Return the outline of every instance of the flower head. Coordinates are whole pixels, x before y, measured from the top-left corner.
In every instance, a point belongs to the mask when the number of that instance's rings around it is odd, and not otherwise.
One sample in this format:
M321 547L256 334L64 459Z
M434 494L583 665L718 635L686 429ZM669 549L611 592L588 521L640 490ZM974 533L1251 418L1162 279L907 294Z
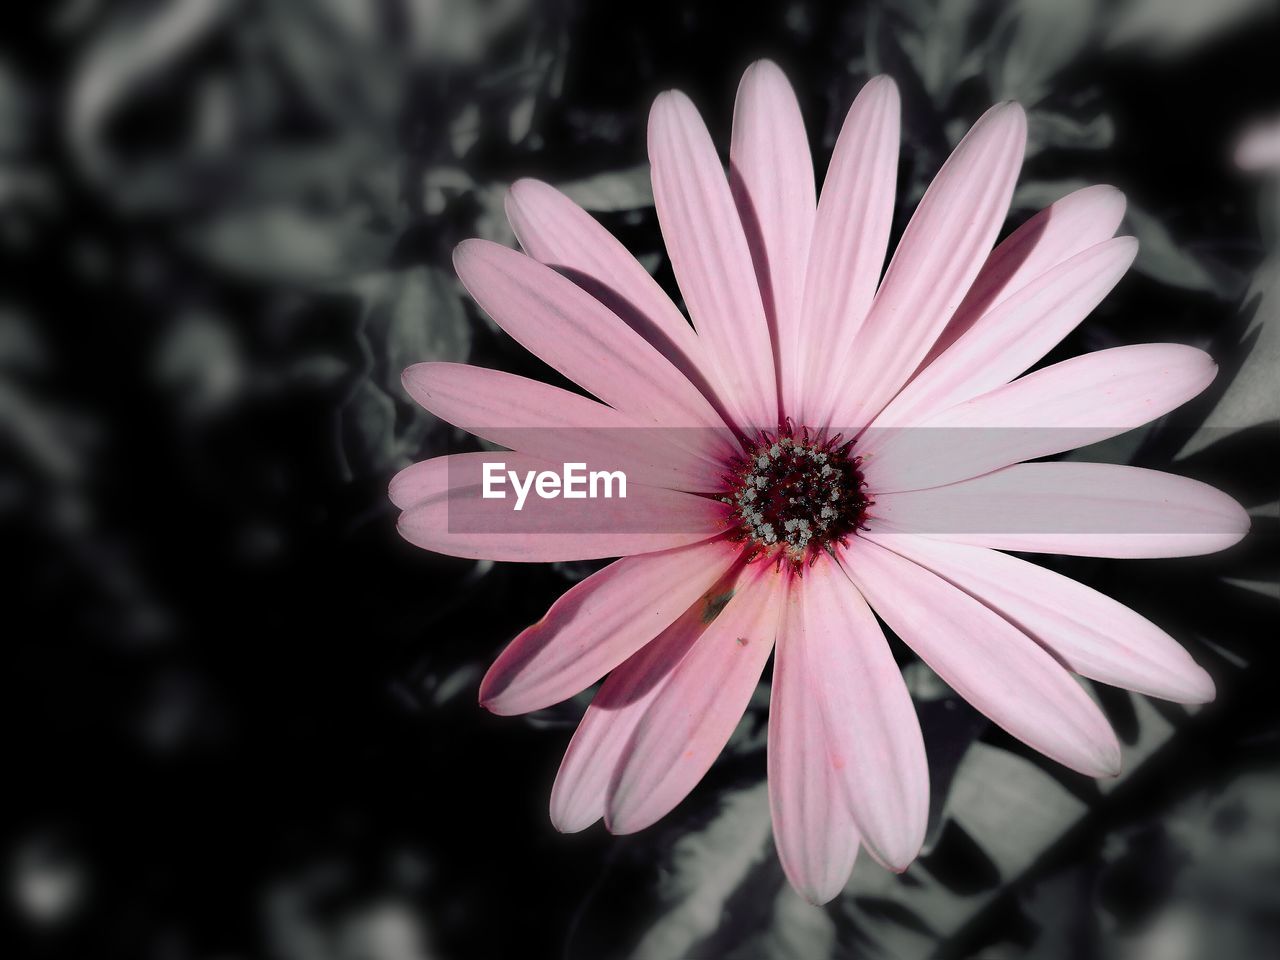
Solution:
M1216 367L1202 351L1171 344L1116 347L1026 373L1101 301L1134 259L1136 241L1114 237L1125 203L1112 187L1091 187L1062 198L997 245L1025 147L1025 114L1015 103L997 104L980 119L934 178L884 269L894 207L900 102L892 80L873 78L853 102L818 197L798 102L778 67L761 61L744 75L735 110L728 177L697 111L682 93L662 93L650 113L649 146L656 211L690 322L612 235L553 188L530 180L513 185L507 211L525 255L480 240L462 243L454 261L467 290L507 333L596 399L493 370L425 363L405 371L407 390L431 412L511 451L503 459L524 466L572 461L622 463L634 482L626 500L593 506L596 525L573 527L563 506L517 528L510 510L480 496L474 453L414 464L391 483L404 537L425 548L459 556L531 561L622 557L572 588L502 653L481 683L481 702L499 715L556 704L606 677L570 744L552 792L551 817L561 831L581 830L601 818L617 834L640 830L669 812L705 774L733 732L773 654L767 766L775 837L785 872L805 897L821 903L843 888L861 846L890 868L904 870L922 846L930 792L920 724L877 615L927 664L993 722L1050 757L1090 776L1115 775L1121 762L1116 735L1073 674L1165 698L1196 703L1213 697L1213 682L1166 633L1105 595L1000 550L1120 557L1180 556L1222 549L1244 536L1248 518L1232 499L1196 481L1121 465L1032 461L1118 434L1169 412L1208 385Z

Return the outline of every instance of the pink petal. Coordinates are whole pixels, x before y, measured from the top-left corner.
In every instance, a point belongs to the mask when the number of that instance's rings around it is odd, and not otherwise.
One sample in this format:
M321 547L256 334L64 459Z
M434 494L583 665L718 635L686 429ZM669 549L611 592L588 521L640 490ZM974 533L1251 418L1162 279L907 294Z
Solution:
M783 630L804 647L807 695L817 700L824 711L830 746L863 842L879 861L894 870L903 871L918 854L925 836L929 801L929 776L924 746L916 713L894 657L870 608L838 564L822 561L807 570L788 604Z
M552 462L587 462L591 469L621 469L637 482L677 489L708 491L719 489L724 470L723 461L711 452L681 447L696 441L714 442L712 433L641 427L633 418L589 398L533 380L498 371L463 364L435 362L410 366L402 376L406 390L421 406L442 419L488 441Z
M791 630L784 624L779 633L774 661L768 732L768 784L774 837L780 862L791 884L811 903L822 904L834 898L844 887L852 871L860 839L848 805L841 768L846 761L834 738L829 737L821 706L813 694L813 677L824 667L815 661L801 632ZM792 590L808 585L794 580ZM799 608L796 599L789 600L789 608Z
M801 339L799 318L816 203L813 166L799 105L788 81L777 65L764 59L751 65L742 78L735 106L730 161L730 184L754 262L759 288L776 349L777 374L783 397L798 397L797 367Z
M838 396L823 421L837 431L848 432L869 423L915 371L962 300L986 258L1004 220L1023 155L1026 135L1026 115L1016 103L1004 103L991 108L962 140L926 192L905 231L879 289L865 323L852 344Z
M390 481L388 491L389 500L399 509L404 510L418 503L447 494L449 488L447 464L438 459L413 463L399 471Z
M974 323L993 307L1057 265L1114 236L1122 221L1126 205L1124 194L1112 186L1094 185L1076 191L1060 199L1033 216L993 250L963 301L926 360L930 362L950 346Z
M550 808L552 822L560 832L578 832L603 817L609 785L637 724L683 657L715 618L732 584L722 580L720 585L713 586L665 630L610 673L587 710L568 747L552 790Z
M796 383L805 386L800 397L784 392L784 407L806 423L826 412L817 408L849 386L847 370L835 363L846 355L870 308L881 275L893 219L899 145L900 103L897 87L888 76L878 76L867 82L853 102L837 140L819 201L803 299Z
M741 551L733 544L718 540L702 544L619 560L577 584L557 600L541 620L520 633L495 660L480 685L481 704L496 714L511 715L537 710L571 697L593 684L667 628L702 597L730 567Z
M1073 770L1092 776L1115 776L1120 770L1120 745L1100 710L1071 675L1036 643L984 605L927 570L864 537L852 542L842 559L855 582L878 613L921 659L973 706L1016 738Z
M612 498L544 499L530 489L521 511L515 511L515 497L508 480L505 499L483 498L482 471L485 463L500 463L524 478L529 471L562 473L559 465L514 452L465 454L436 458L413 475L413 483L420 489L445 487L445 492L411 504L399 518L398 530L405 539L419 547L452 556L508 561L541 562L595 559L651 552L696 543L714 536L723 529L727 511L721 503L701 496L627 481L625 498L616 486Z
M1074 672L1094 680L1153 696L1184 703L1202 703L1214 699L1214 681L1171 636L1122 604L1082 584L1040 566L995 551L924 538L899 536L887 538L882 544L939 575L989 607L1036 640Z
M631 415L640 423L670 427L724 427L721 420L700 392L653 347L592 296L550 268L526 256L489 241L466 240L455 249L454 264L461 281L484 310L521 345L604 402Z
M710 768L740 720L757 685L774 642L783 600L786 573L764 563L747 568L731 600L680 662L638 724L610 790L605 817L607 828L615 834L633 833L657 821L681 801Z
M693 104L681 93L671 90L657 97L650 115L648 136L655 204L670 259L690 316L717 371L717 380L724 388L723 402L742 431L775 427L778 422L777 395L772 345L746 237L725 174L710 137Z
M948 486L908 492L877 495L867 525L871 533L923 534L949 541L1006 550L1120 558L1143 558L1189 556L1220 551L1238 542L1249 531L1249 515L1233 499L1207 484L1171 474L1128 466L1097 463L1055 462L1020 464Z
M505 202L508 218L521 245L531 257L558 270L585 289L641 335L693 382L713 394L706 378L708 366L704 350L688 321L649 273L612 234L584 210L552 186L536 180L522 179L512 185Z
M1217 366L1205 352L1179 344L1143 344L1098 351L1055 364L944 411L914 426L873 433L865 459L864 475L871 490L888 493L949 484L1021 462L1092 444L1135 428L1166 413L1200 393L1215 377Z
M1095 308L1125 273L1137 253L1137 241L1125 236L1100 243L1045 272L979 318L949 349L922 369L875 420L874 428L908 425L1011 381L1042 358Z

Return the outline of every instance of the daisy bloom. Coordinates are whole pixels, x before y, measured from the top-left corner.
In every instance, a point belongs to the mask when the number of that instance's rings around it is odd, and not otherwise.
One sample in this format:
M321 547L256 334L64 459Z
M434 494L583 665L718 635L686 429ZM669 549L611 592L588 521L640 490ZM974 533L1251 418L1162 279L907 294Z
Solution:
M1015 102L992 106L957 146L920 201L886 267L898 165L900 95L887 76L868 81L850 107L819 195L797 99L779 68L765 61L748 68L736 97L728 176L695 106L680 92L661 93L650 112L648 139L656 213L691 325L645 269L598 223L549 185L525 179L511 187L506 210L524 254L478 239L460 244L454 262L465 288L504 331L590 396L467 364L423 363L405 371L405 387L426 410L512 452L462 454L414 464L391 483L403 537L422 548L456 556L520 562L621 558L574 586L502 652L481 683L480 703L503 716L546 708L604 680L569 745L551 795L551 818L560 831L580 831L601 818L612 833L637 832L671 811L704 776L740 721L773 653L767 759L774 837L785 873L809 901L829 901L845 886L860 846L889 869L904 870L922 848L930 798L920 724L880 621L940 677L1002 729L1054 760L1092 777L1118 774L1121 750L1108 721L1073 674L1158 697L1195 704L1214 697L1212 680L1164 631L1105 595L1002 550L1108 557L1171 557L1213 552L1239 541L1249 525L1241 506L1210 486L1173 475L1114 464L1033 461L1119 434L1165 414L1205 389L1217 369L1205 352L1172 343L1114 347L1028 372L1100 302L1134 260L1136 241L1115 237L1125 202L1110 186L1087 187L1054 203L996 246L1024 153L1026 115ZM497 457L516 472L586 461L623 465L630 484L625 500L542 500L521 512L483 495L478 464Z

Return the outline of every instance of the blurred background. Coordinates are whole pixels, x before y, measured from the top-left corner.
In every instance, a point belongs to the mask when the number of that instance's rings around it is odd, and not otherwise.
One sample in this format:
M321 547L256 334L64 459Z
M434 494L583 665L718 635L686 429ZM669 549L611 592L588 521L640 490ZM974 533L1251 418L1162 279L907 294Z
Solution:
M1280 707L1277 703L1280 296L1276 281L1277 169L1240 170L1232 159L1241 131L1280 112L1280 13L1270 0L905 0L715 4L569 0L52 0L0 12L0 520L4 533L4 829L1 898L9 957L316 960L918 958L1259 958L1280 956ZM460 359L528 374L537 368L464 297L448 266L451 246L470 235L513 243L500 209L506 185L525 174L552 181L597 215L674 291L652 208L643 138L649 100L670 85L690 92L724 147L740 72L757 56L776 58L796 84L820 172L850 100L868 76L887 71L903 90L904 122L897 231L952 145L991 102L1014 97L1030 111L1030 145L1008 228L1077 186L1103 181L1123 188L1142 251L1131 275L1050 359L1117 344L1167 339L1210 349L1223 368L1208 396L1112 448L1120 459L1214 481L1252 509L1255 532L1229 553L1182 561L1044 560L1131 605L1173 633L1216 677L1220 699L1198 712L1099 687L1127 751L1121 780L1095 784L1041 759L990 727L920 665L903 656L929 747L935 795L927 854L900 878L863 857L847 892L825 910L808 907L787 888L772 850L764 788L764 691L711 776L671 817L633 838L555 834L545 812L550 783L585 698L521 719L492 718L475 705L478 678L497 651L591 565L496 565L434 557L399 541L384 487L396 469L458 443L448 428L408 403L398 376L411 361Z

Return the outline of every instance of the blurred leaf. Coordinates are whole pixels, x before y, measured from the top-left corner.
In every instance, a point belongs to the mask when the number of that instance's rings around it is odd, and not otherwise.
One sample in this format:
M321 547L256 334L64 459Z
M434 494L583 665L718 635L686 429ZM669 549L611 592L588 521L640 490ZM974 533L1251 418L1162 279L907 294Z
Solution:
M349 477L373 473L387 472L398 463L395 430L396 411L394 401L380 388L368 380L357 384L342 410L341 433L342 450Z
M835 924L827 911L808 903L788 884L782 884L769 909L768 921L759 935L746 942L725 956L724 960L825 960L837 956L837 932Z
M0 308L0 374L42 370L47 368L48 360L47 348L38 337L33 325L25 315L9 309Z
M1277 373L1280 369L1280 282L1276 282L1280 272L1273 261L1261 267L1246 300L1245 312L1249 319L1243 325L1241 347L1247 351L1237 369L1225 369L1222 375L1231 377L1228 384L1197 432L1184 447L1181 456L1188 456L1204 449L1228 433L1264 424L1280 425L1280 394L1276 386Z
M916 11L912 32L900 32L902 47L911 57L926 89L937 103L942 104L947 97L980 63L969 55L972 42L970 25L981 8L980 0L933 0Z
M1212 273L1196 258L1176 241L1168 229L1156 216L1130 201L1125 216L1125 229L1139 240L1140 245L1134 269L1168 285L1190 290L1219 293L1219 285Z
M459 286L449 273L435 267L423 266L400 271L382 273L360 278L356 285L365 302L365 334L374 350L377 363L385 370L381 384L392 394L400 393L400 374L411 364L431 360L460 362L468 357L471 333Z
M1106 46L1124 46L1158 55L1174 55L1205 43L1226 30L1240 26L1261 15L1274 13L1274 4L1269 0L1124 0L1112 8L1110 26L1105 39Z
M586 178L559 184L559 189L585 209L596 212L610 212L653 207L653 199L649 166L645 164L618 171L600 174Z
M161 383L173 391L185 412L194 417L209 415L221 409L236 399L245 386L246 378L244 359L231 327L225 318L198 311L189 311L177 318L159 345L155 359L156 374Z
M1110 146L1114 139L1115 133L1113 120L1107 114L1097 114L1086 120L1079 120L1066 114L1038 108L1028 114L1028 136L1027 155L1032 156L1047 148L1055 148L1073 150L1101 150Z
M211 262L234 273L267 282L309 284L365 272L386 264L396 237L369 224L366 213L354 206L335 210L326 215L307 212L297 206L280 204L255 206L227 212L189 232L193 245Z
M117 159L106 141L105 132L117 108L142 85L153 80L217 27L237 5L235 0L176 0L121 5L113 11L108 26L100 31L81 54L70 81L68 106L65 114L66 134L74 156L90 179L102 186L110 186L109 197L128 196L127 185L120 183Z
M308 0L277 0L263 8L273 42L272 50L280 56L288 73L295 79L298 91L305 97L308 108L346 128L372 125L374 129L390 130L399 103L406 67L400 46L383 35L375 15L360 11L361 4Z
M384 472L400 466L418 453L429 428L440 423L408 399L400 382L404 368L421 361L466 361L470 350L471 331L456 282L439 268L423 266L399 271L380 272L357 278L351 285L363 304L359 339L366 356L365 378L343 407L341 415L344 462L349 476ZM397 405L409 413L398 417Z
M1002 9L986 58L990 91L993 100L1017 100L1028 108L1038 104L1050 91L1049 81L1082 51L1093 30L1098 0L1017 0Z
M726 911L758 865L772 865L767 787L761 783L747 788L728 790L715 800L715 809L695 814L696 807L689 799L659 826L633 838L615 841L617 855L606 877L583 908L583 915L565 954L572 960L671 960L675 958L721 955L726 951L709 951L700 945L726 926ZM754 913L737 920L738 927L761 919ZM776 875L770 891L777 891Z

